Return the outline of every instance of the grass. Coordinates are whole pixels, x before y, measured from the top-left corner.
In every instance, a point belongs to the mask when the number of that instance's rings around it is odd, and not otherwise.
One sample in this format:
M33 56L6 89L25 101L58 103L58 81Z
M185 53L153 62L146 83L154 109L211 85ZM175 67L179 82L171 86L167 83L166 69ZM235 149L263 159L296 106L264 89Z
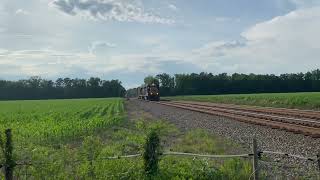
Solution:
M232 153L232 152L228 150L235 148L240 148L237 145L213 135L212 135L201 129L194 129L196 130L189 131L181 137L176 139L175 141L175 145L172 146L173 151L189 153L195 153L216 154L223 154L227 152Z
M115 98L107 99L58 100L32 101L12 101L0 102L0 125L1 135L6 128L12 128L14 143L14 157L19 162L33 162L30 166L16 166L14 174L17 179L65 179L71 178L76 179L149 179L145 175L142 158L105 160L106 157L130 154L142 153L146 137L151 129L156 129L159 133L162 144L162 151L170 150L206 154L226 154L231 149L238 147L233 144L225 141L202 130L193 130L183 134L173 125L165 121L140 119L136 120L129 120L126 116L123 99ZM236 158L219 162L204 158L165 156L160 159L159 172L153 179L248 179L251 174L251 165L249 161ZM3 160L3 154L0 153L0 165ZM0 180L4 176L0 174Z
M269 107L275 107L292 108L305 109L320 110L320 92L307 92L305 93L279 93L257 94L243 94L221 95L207 95L185 96L165 97L162 99L175 100L201 101L209 102L220 103L236 104L243 105L249 105Z

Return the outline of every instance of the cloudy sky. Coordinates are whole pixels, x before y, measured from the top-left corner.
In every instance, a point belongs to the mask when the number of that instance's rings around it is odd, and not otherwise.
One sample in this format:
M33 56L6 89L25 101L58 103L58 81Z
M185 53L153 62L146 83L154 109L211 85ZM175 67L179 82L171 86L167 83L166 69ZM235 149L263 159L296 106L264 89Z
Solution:
M299 72L320 68L320 0L314 0L162 0L26 0L0 0L0 79L8 79L13 80L38 75L45 78L52 79L59 77L74 77L85 78L96 76L106 79L118 79L122 81L125 87L132 87L142 84L144 76L166 72L170 74L195 72L230 73L236 72L247 73L266 73Z

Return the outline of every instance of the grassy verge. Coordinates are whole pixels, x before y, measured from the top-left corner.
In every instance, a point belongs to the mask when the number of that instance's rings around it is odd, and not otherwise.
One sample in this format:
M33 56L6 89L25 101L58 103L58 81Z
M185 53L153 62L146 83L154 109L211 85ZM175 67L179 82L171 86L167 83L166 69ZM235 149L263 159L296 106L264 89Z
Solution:
M48 179L65 179L68 177L72 177L76 179L148 179L144 171L143 161L141 157L126 159L117 159L107 160L106 157L130 154L142 153L146 136L151 129L155 129L159 132L163 151L167 151L171 150L176 151L209 154L224 154L234 147L232 143L219 144L223 142L222 141L202 130L194 130L184 134L178 131L174 126L163 121L151 122L141 120L134 122L124 121L118 125L94 135L85 137L82 142L75 146L70 143L61 144L55 147L39 145L33 145L33 147L23 150L20 149L15 151L17 160L23 160L32 162L32 165L24 167L17 166L14 173L16 178L39 179L45 177ZM219 161L202 158L166 156L161 158L159 165L159 173L152 179L248 179L251 173L251 165L250 161L236 158L227 160ZM175 143L170 143L173 139ZM176 138L172 139L173 134Z
M0 113L1 131L7 128L13 128L15 160L19 162L32 162L26 166L16 166L14 174L15 178L20 179L120 179L149 179L145 175L142 157L126 159L106 159L106 157L142 153L147 135L151 129L155 129L160 133L162 151L175 151L208 154L228 154L230 149L237 148L235 144L229 143L202 130L193 130L186 133L180 132L175 126L164 121L146 120L130 120L126 118L122 99L89 99L87 100L30 101L16 101L0 103L1 108ZM163 156L160 161L159 172L153 179L248 179L251 173L251 166L249 160L235 159L216 161L204 158L195 158L168 156ZM3 160L3 154L0 153L0 165ZM4 176L0 174L0 180Z
M201 101L219 103L224 103L244 105L264 106L267 107L277 107L290 108L307 109L320 110L320 92L309 92L307 93L280 93L258 94L245 94L223 95L210 95L188 96L165 97L161 99L176 100Z

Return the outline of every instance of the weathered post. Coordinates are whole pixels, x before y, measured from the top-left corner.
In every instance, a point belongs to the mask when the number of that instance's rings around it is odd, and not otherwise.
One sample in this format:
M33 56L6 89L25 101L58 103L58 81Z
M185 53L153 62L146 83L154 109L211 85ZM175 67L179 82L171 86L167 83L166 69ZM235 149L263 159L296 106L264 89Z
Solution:
M258 180L259 179L258 164L258 153L257 146L257 142L255 138L253 138L252 141L252 145L253 161L253 170L254 180Z
M144 154L143 154L145 170L146 174L149 176L155 175L158 171L158 164L159 158L160 152L159 154L160 146L160 139L157 132L153 130L148 135L145 146Z
M13 178L13 172L15 165L15 163L13 159L13 151L12 138L11 129L7 129L6 131L5 129L6 141L4 149L5 162L4 166L5 174L5 179L8 180L12 180Z

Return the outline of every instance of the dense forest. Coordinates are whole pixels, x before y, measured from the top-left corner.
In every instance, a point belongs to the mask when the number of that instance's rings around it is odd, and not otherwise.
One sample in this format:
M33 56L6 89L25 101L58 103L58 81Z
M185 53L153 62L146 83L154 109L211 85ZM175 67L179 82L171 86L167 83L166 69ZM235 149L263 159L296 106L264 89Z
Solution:
M219 94L251 93L268 93L291 92L309 92L320 91L320 70L318 69L313 71L304 73L290 73L278 75L270 74L243 74L235 73L230 75L226 73L215 75L211 73L205 73L203 72L199 74L194 73L190 74L176 74L173 76L165 73L154 76L149 76L145 78L145 83L159 83L160 87L160 93L162 96L177 95L196 95ZM131 89L127 91L130 96L136 96L136 89Z
M271 74L241 74L235 73L230 75L225 73L215 75L211 73L207 73L203 72L198 74L194 73L188 74L176 74L173 76L165 73L154 76L149 76L144 79L144 83L154 83L159 84L161 96L186 95L226 94L245 93L267 93L290 92L311 92L320 91L320 70L318 69L304 73L294 73L277 75ZM55 81L43 79L36 76L28 79L15 81L0 80L0 100L38 99L57 99L80 98L123 97L126 91L119 80L115 80L106 81L96 77L92 77L88 79L83 79L59 78ZM128 96L135 97L137 92L136 88L127 90Z
M0 80L0 99L3 100L35 99L58 99L81 98L91 98L114 97L119 97L124 96L125 92L125 88L122 86L120 81L116 80L106 81L96 77L92 77L86 80L86 79L59 78L55 81L43 79L39 77L32 77L26 80L10 81L4 80Z

